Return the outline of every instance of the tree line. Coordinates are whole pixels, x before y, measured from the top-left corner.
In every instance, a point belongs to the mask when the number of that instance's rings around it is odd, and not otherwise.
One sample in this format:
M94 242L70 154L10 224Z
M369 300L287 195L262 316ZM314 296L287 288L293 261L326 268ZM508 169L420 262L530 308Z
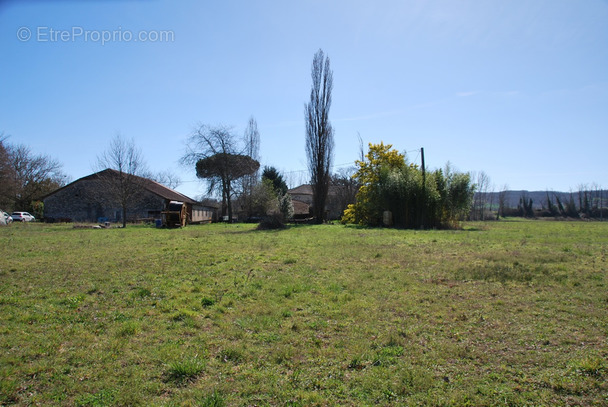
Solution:
M481 171L472 175L477 187L469 216L470 220L493 220L505 217L546 218L567 218L606 219L608 214L608 192L597 183L589 184L579 184L576 190L572 189L568 192L544 191L511 191L506 184L497 192L490 178L485 172Z

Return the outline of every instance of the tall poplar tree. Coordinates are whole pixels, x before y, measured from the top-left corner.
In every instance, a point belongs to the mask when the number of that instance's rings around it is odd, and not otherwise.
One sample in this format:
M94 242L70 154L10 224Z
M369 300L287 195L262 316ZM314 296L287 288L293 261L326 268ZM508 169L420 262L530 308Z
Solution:
M333 84L333 72L330 68L330 60L320 48L314 56L311 70L312 84L310 96L310 100L305 106L306 134L306 152L311 179L313 195L313 213L316 223L322 223L324 219L325 205L328 193L330 180L330 173L333 156L334 141L332 125L329 120L329 114Z

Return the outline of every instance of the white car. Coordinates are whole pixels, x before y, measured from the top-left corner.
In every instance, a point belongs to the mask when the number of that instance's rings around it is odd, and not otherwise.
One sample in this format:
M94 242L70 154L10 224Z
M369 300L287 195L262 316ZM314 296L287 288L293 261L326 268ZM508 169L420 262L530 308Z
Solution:
M29 213L27 212L13 212L11 215L13 221L17 221L26 222L35 221L35 217Z
M13 221L12 217L8 213L1 210L0 211L0 225L7 225L13 222Z

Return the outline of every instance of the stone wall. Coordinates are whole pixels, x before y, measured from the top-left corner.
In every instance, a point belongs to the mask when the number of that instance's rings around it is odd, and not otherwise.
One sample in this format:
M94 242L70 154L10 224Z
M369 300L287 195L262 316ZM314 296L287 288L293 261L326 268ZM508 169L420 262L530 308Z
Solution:
M122 207L103 191L101 181L88 179L78 181L63 188L48 196L44 200L44 216L47 221L97 222L101 218L106 218L110 221L117 222L122 221ZM127 214L127 220L131 221L149 217L151 212L161 212L164 208L165 200L161 197L143 189L141 194Z

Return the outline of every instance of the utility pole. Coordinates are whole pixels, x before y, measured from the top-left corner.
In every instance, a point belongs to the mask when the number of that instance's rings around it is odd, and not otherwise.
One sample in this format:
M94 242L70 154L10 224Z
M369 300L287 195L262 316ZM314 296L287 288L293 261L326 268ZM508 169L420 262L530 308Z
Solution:
M424 149L422 146L420 150L421 156L421 168L422 172L423 184L422 188L423 192L421 211L421 223L420 227L424 229L425 223L426 200L426 173L425 166Z
M421 161L422 169L423 183L424 188L426 184L425 182L426 180L425 161L424 153L424 149L422 146L420 150L421 154Z

